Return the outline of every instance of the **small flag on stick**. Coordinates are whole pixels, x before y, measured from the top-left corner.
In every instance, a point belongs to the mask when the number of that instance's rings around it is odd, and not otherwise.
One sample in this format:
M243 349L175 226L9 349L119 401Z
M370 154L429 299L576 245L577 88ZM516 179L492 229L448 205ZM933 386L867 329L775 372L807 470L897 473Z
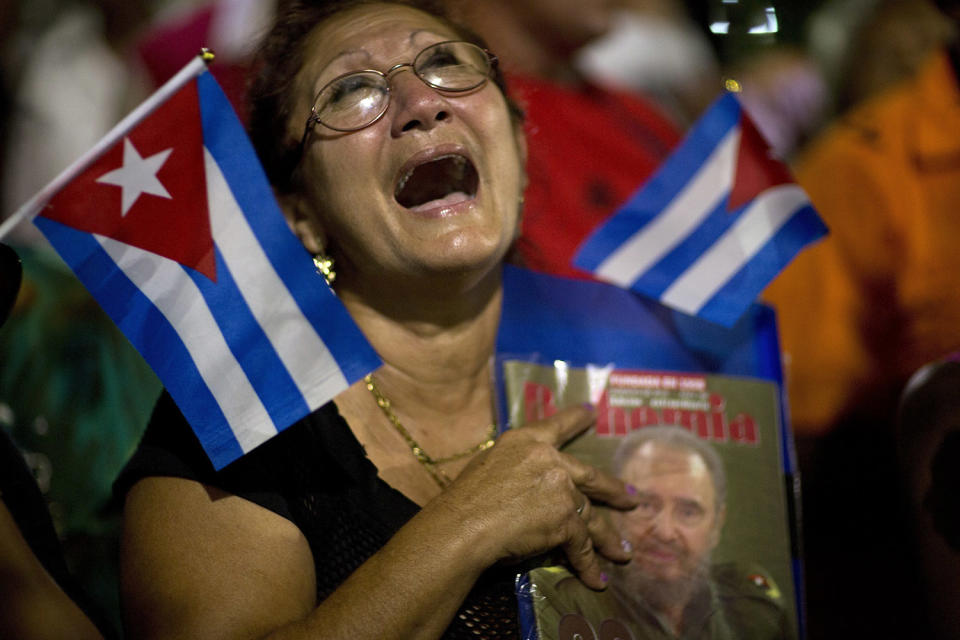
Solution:
M627 203L583 243L574 259L574 264L604 280L660 301L665 305L728 327L733 325L764 288L802 248L826 234L827 229L814 210L805 192L795 183L784 163L772 157L767 144L732 93L721 96L705 113L654 176Z
M326 402L381 363L338 299L315 271L312 260L287 225L240 121L201 58L197 58L21 209L0 230L0 237L17 222L31 217L65 261L156 372L198 436L215 467L220 469Z

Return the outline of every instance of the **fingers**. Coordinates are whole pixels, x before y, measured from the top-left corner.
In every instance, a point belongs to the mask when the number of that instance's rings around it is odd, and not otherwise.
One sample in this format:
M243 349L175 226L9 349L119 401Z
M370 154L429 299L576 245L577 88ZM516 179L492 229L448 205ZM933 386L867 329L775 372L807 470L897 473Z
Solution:
M579 490L593 499L621 509L632 509L638 504L632 488L613 476L578 460L572 456L561 454L564 465ZM522 431L526 436L558 448L594 424L596 415L590 404L565 408L547 419L523 427Z
M582 496L583 499L581 504L576 508L576 512L578 516L582 516L585 518L590 517L584 513L590 506L590 502L588 497Z
M589 405L568 407L549 418L505 433L494 447L474 460L457 482L458 487L474 479L485 480L494 475L500 484L505 476L519 483L514 495L525 497L507 505L499 499L498 533L502 533L502 541L494 550L498 559L528 557L545 549L560 547L564 552L573 571L591 588L604 589L607 581L602 569L600 556L617 563L628 562L632 553L600 509L595 508L591 500L624 510L636 507L639 501L633 489L611 475L556 449L592 426L595 421L595 412ZM474 490L467 493L474 497L484 492Z
M579 577L582 582L591 588L598 590L606 588L607 578L601 569L594 547L594 542L591 536L586 522L577 515L575 520L571 521L568 537L561 546L573 570Z
M606 585L598 554L614 562L621 563L629 561L632 556L632 549L618 534L604 515L591 504L591 499L616 509L629 510L640 504L635 489L614 476L565 453L554 451L550 462L562 469L572 495L565 531L565 538L561 545L572 568L585 584L595 589L603 589ZM579 406L566 409L545 420L524 427L517 431L555 449L593 425L596 415L590 406Z
M619 534L602 511L595 509L586 495L578 493L575 499L581 501L575 511L576 515L586 524L588 534L594 548L602 555L615 562L628 562L632 556L632 549L627 541L621 538Z
M578 490L593 500L602 502L612 507L623 510L633 509L639 504L635 488L612 475L597 468L587 464L570 455L560 453L562 462Z
M622 563L628 562L632 556L632 550L629 544L619 537L607 519L595 510L586 496L578 493L575 499L581 500L569 521L566 538L561 546L573 571L578 575L582 582L592 589L601 590L607 588L608 576L603 572L599 554L615 562Z
M593 425L596 419L595 410L589 405L580 405L562 409L549 418L523 426L522 431L528 436L555 447L561 446Z
M622 538L607 518L597 513L588 520L588 530L596 552L615 563L626 563L632 559L632 548L629 542Z

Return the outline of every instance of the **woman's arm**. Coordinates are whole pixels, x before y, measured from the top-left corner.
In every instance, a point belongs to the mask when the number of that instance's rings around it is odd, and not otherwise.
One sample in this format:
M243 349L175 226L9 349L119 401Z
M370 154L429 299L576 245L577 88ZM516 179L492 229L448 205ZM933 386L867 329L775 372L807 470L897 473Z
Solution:
M26 640L50 638L75 638L79 640L101 639L102 635L77 605L64 593L34 554L24 538L6 505L0 500L0 600L3 612L0 616L0 637Z
M497 561L523 558L560 545L587 584L603 587L594 547L613 560L624 561L629 557L603 519L593 516L590 506L578 512L589 496L621 508L634 507L634 500L617 480L557 452L555 448L593 423L593 413L583 408L562 411L549 420L503 435L497 445L477 458L445 492L426 505L384 547L365 562L331 596L317 606L313 558L306 539L291 522L248 501L187 480L151 477L136 484L128 494L122 551L122 590L128 635L133 638L259 638L439 638L480 574Z

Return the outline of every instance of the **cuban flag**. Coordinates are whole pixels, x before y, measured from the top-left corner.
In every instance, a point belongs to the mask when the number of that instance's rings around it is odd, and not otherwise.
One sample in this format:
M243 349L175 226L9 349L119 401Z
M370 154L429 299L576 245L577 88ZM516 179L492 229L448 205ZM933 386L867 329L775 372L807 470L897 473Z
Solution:
M381 363L335 295L316 272L309 255L289 229L240 122L201 58L197 58L119 125L104 140L17 213L23 218L40 212L34 223L156 372L198 436L217 470L254 448L329 400Z
M828 230L812 207L807 195L794 181L786 165L772 157L769 147L732 93L725 94L712 105L649 181L617 212L585 240L574 259L574 264L601 279L657 300L667 306L728 327L734 325L758 295L804 246L825 235Z

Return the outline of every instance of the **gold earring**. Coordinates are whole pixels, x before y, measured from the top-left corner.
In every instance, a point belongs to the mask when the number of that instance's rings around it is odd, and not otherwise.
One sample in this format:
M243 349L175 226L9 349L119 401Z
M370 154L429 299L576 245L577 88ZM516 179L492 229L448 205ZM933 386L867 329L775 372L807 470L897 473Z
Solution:
M330 287L336 279L336 273L334 269L334 261L332 257L328 256L322 252L319 252L313 255L313 261L317 271L325 280Z

